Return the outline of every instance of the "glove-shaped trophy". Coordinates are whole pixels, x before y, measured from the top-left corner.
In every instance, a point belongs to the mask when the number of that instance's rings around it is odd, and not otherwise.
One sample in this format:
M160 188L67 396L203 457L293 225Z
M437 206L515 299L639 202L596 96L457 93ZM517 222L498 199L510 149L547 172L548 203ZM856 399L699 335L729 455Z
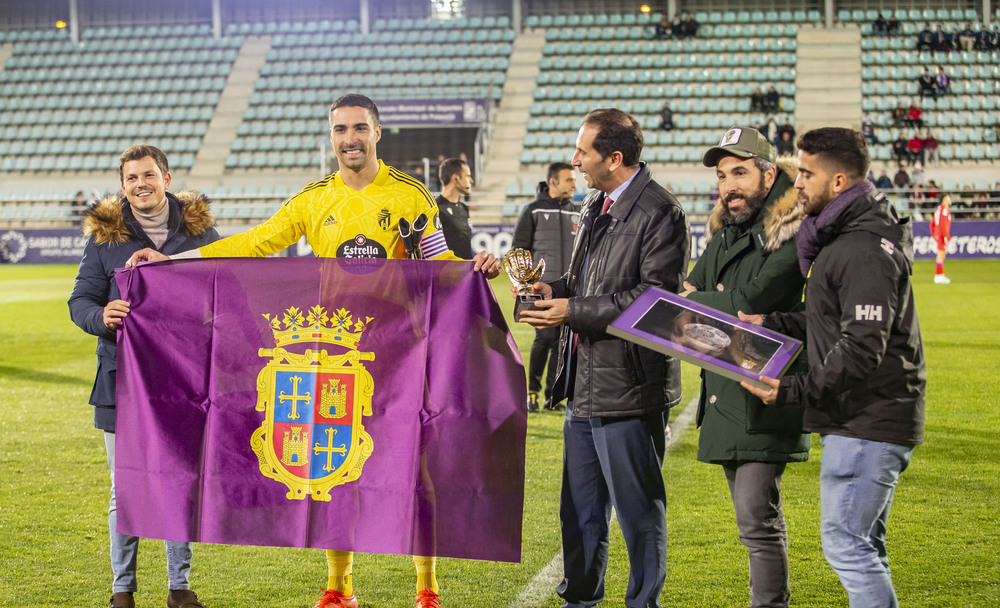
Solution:
M545 270L545 259L540 259L536 267L532 268L532 257L531 252L525 249L512 249L503 256L503 266L517 292L515 299L514 320L519 322L520 312L534 307L534 302L542 299L542 295L534 293L531 286L540 280Z
M426 215L420 213L411 224L406 218L400 218L398 228L405 252L408 259L423 259L423 255L420 244L423 235L428 225L428 219Z

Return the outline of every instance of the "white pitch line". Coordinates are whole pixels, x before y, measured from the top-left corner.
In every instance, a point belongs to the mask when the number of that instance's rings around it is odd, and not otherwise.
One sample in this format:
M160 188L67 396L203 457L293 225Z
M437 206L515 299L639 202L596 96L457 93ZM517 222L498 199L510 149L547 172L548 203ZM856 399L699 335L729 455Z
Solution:
M561 552L558 552L552 559L528 584L510 606L510 608L537 608L543 605L551 596L555 588L563 578L563 565ZM697 408L697 397L686 405L676 419L670 421L671 440L666 446L666 452L670 451L678 442L683 433L693 422ZM614 512L611 520L615 519Z

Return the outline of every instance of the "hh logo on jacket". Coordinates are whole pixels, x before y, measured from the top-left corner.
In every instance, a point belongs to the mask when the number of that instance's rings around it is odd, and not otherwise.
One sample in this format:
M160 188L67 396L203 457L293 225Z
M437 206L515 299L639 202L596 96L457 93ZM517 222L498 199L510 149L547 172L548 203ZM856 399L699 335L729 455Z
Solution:
M870 305L856 305L856 320L861 321L865 320L870 321L882 321L882 305L875 306L868 304Z

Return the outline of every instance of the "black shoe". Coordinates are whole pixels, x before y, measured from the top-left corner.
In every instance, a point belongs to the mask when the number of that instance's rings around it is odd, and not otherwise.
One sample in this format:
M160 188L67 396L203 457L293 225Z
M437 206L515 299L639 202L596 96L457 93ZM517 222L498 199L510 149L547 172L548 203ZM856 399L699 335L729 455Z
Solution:
M539 411L538 400L538 394L535 392L529 392L527 399L527 411L530 413L536 413Z
M198 601L196 593L190 590L171 590L168 595L167 604L167 608L205 608L204 604Z
M110 608L135 608L135 605L132 592L114 592L110 599Z
M550 398L545 401L544 405L544 409L551 411L562 412L566 409L564 405L560 404L554 404Z

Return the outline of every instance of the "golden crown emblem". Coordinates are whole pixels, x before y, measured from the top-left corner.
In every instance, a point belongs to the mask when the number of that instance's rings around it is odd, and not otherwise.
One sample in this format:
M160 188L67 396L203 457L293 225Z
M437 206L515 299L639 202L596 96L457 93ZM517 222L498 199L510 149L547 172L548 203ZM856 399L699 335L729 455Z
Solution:
M349 311L343 308L336 310L330 317L324 307L316 305L304 314L298 307L289 307L282 317L281 313L273 315L263 314L272 330L276 347L282 347L292 344L321 342L339 345L352 350L357 350L357 345L372 317L359 318L355 321Z

